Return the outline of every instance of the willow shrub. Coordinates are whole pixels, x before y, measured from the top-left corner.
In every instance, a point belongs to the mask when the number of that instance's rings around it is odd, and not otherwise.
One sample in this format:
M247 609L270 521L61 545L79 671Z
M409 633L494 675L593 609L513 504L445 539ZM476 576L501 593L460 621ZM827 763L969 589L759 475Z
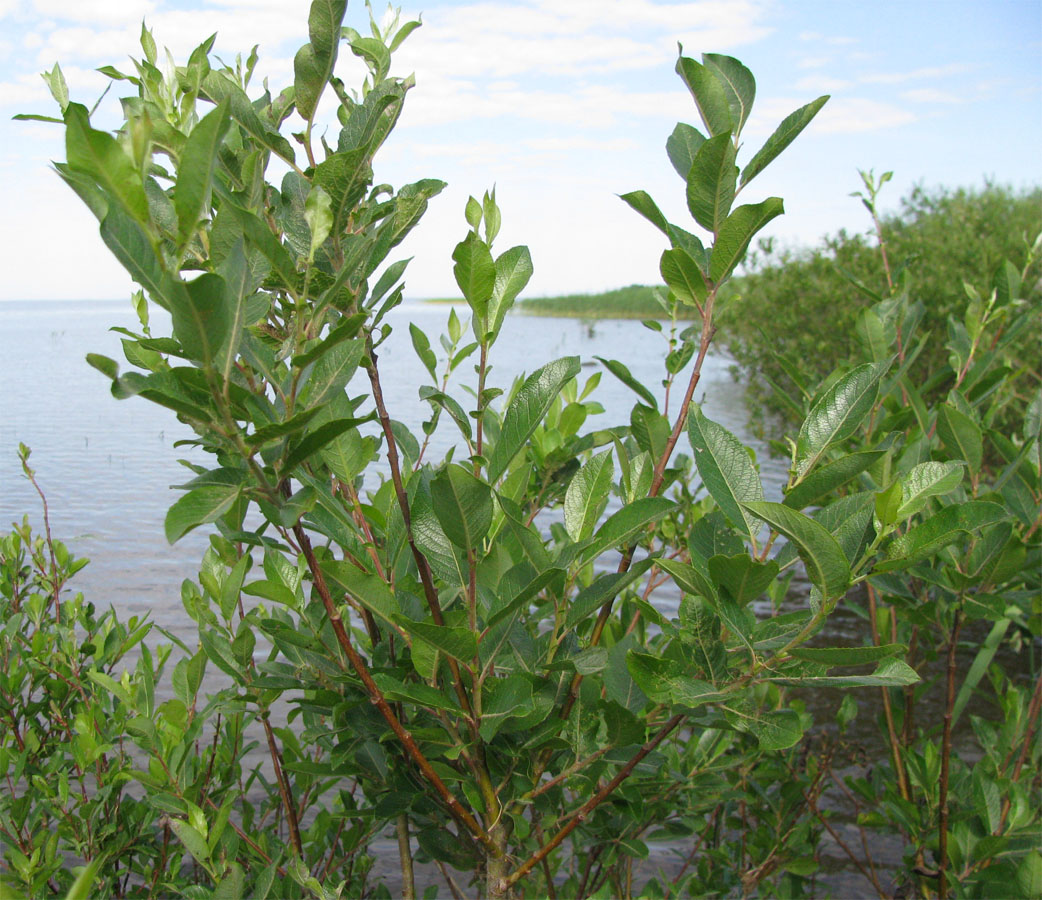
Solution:
M811 386L862 351L857 335L858 315L897 289L923 303L923 331L945 335L949 315L960 315L967 301L964 284L980 289L998 286L1007 260L1024 274L1025 299L1036 307L1042 302L1042 267L1031 249L1042 229L1042 189L1019 192L991 182L978 189L913 188L892 214L877 214L875 198L864 197L876 227L867 234L842 231L825 239L820 247L802 251L788 250L767 240L750 256L754 264L730 285L735 294L721 316L722 339L747 385L749 407L757 427L764 428L763 413L769 411L798 426L800 414L789 407L770 386L771 381L787 392L795 386ZM1017 413L1021 416L1032 390L1038 386L1038 341L1026 333L1014 349L1023 383ZM914 372L924 383L948 361L944 340L939 337L924 348ZM770 327L765 327L764 310L770 309ZM885 254L885 265L880 265L880 247ZM876 189L890 178L885 172ZM862 174L873 185L872 174Z
M193 469L164 523L171 542L203 524L217 528L196 582L181 587L185 612L198 623L200 644L173 672L173 697L154 709L136 692L117 693L130 744L146 759L132 775L161 816L164 851L194 858L198 884L183 889L178 874L122 872L121 891L226 896L352 895L368 841L386 825L397 830L404 895L414 896L413 855L469 873L488 897L636 890L628 864L649 852L641 836L660 823L668 836L718 848L730 821L699 803L726 803L735 752L750 754L740 773L745 788L758 758L796 747L809 720L787 686L901 688L919 680L896 640L850 648L806 647L843 599L886 571L947 560L940 552L1009 517L994 497L964 498L958 464L924 469L892 438L868 452L847 444L908 369L895 350L836 375L810 405L793 447L793 469L784 502L767 502L752 452L691 402L714 334L720 293L759 230L784 210L777 196L736 206L736 200L813 119L825 96L795 111L740 168L736 160L756 89L751 72L729 56L679 57L676 71L692 94L702 128L680 123L666 144L699 236L670 222L643 191L622 198L664 235L661 273L674 299L697 310L699 324L672 343L664 364L673 407L615 360L604 364L638 395L627 422L584 431L595 383L578 384L579 358L549 360L502 392L485 384L497 339L509 332L508 311L533 271L527 248L493 249L502 217L493 195L469 200L453 273L470 310L470 336L453 315L443 343L411 326L412 343L431 379L418 388L432 415L416 432L392 417L395 399L382 392L383 349L407 264L390 256L444 184L429 178L397 189L373 182L372 160L397 120L412 80L390 76L391 54L418 23L374 25L368 37L343 27L344 1L315 0L290 88L247 94L255 55L232 66L210 62L211 38L165 77L147 30L134 74L105 71L130 89L116 133L95 130L86 107L70 100L58 68L48 74L65 129L67 157L57 171L97 216L105 244L137 282L141 332L125 331L127 370L97 354L87 360L111 380L114 396L155 401L190 426L212 463ZM720 868L708 890L748 890L787 864L790 894L812 870L782 845L792 837L813 843L794 812L803 802L775 764L762 795L779 803L764 813L764 857ZM800 562L811 584L809 599L764 613L760 597L780 598ZM369 76L354 94L333 74L342 45L366 62ZM328 92L340 133L316 140L316 110ZM204 701L198 688L203 670L218 671L228 686ZM452 452L431 461L426 436L451 432ZM109 889L124 859L88 860ZM151 333L148 305L170 312L172 334ZM243 752L258 739L268 763L244 775ZM263 785L264 814L229 788ZM835 489L872 471L856 504ZM656 590L680 598L674 614L655 604ZM694 890L712 873L700 863L685 882ZM770 843L783 807L795 823Z

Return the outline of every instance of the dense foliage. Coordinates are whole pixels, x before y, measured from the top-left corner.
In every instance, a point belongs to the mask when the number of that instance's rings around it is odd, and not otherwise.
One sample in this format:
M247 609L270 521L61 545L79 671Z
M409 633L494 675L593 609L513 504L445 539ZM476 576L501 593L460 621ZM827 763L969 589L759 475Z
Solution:
M732 284L736 295L721 315L721 340L736 362L749 391L749 406L761 423L764 411L778 413L795 423L797 414L779 402L769 385L772 381L789 391L795 384L789 373L799 371L803 385L816 383L858 350L859 314L896 288L923 304L922 332L931 334L913 373L924 382L948 361L945 340L949 315L960 315L967 299L964 284L985 292L1008 262L1020 272L1025 289L1022 313L1033 320L1020 341L1010 348L1012 371L1021 379L1019 414L1040 381L1039 311L1042 300L1042 257L1031 249L1042 230L1042 189L1020 192L992 183L978 189L913 189L895 212L875 218L878 230L868 235L841 231L813 250L791 250L767 241L750 258L746 273ZM864 199L875 217L875 202L868 193ZM885 265L880 264L880 245L886 253Z
M388 897L388 884L371 878L373 842L388 828L396 835L403 896L417 897L413 859L436 863L454 897L461 877L487 897L812 895L823 830L834 831L818 802L829 781L882 804L858 825L899 829L908 852L893 878L918 895L990 896L1042 887L1037 789L1040 691L989 665L1008 633L1031 645L1039 636L1040 396L1015 434L995 429L1024 291L1016 269L950 323L944 401L931 405L912 378L924 305L895 291L861 314L862 358L785 401L801 414L782 502L767 501L753 452L693 403L726 285L759 229L784 210L779 197L735 205L752 181L811 123L826 96L795 110L740 168L736 160L756 89L752 74L734 58L712 54L676 62L705 130L681 122L666 143L699 236L669 221L642 190L621 198L663 234L667 307L694 309L697 325L669 332L662 390L634 380L623 360L600 361L637 396L627 420L585 431L600 374L581 382L578 358L550 360L502 392L485 383L509 310L533 271L527 247L492 252L502 217L493 193L469 200L454 270L470 321L451 313L439 341L410 325L413 348L430 377L418 390L432 412L417 430L396 420L380 379L389 312L403 299L406 262L388 258L444 185L428 179L398 189L373 183L372 160L396 122L412 80L390 76L391 54L419 23L373 23L368 37L343 26L345 2L314 0L291 89L247 96L255 55L232 66L210 61L212 37L164 77L148 30L133 74L105 70L132 87L116 134L95 130L56 68L48 75L66 133L67 160L56 168L98 218L103 241L137 281L140 331L123 331L126 362L89 355L118 398L155 401L190 426L209 466L194 465L164 523L171 542L200 525L216 528L196 578L181 585L184 613L199 625L197 647L149 647L147 623L123 623L62 592L77 563L54 541L20 528L0 545L5 626L0 635L0 777L5 891L17 896ZM883 691L891 766L838 782L830 743L804 737L812 724L797 691L841 690L840 733L857 708L851 688ZM970 771L953 751L952 728L975 693L999 715L973 721L982 763ZM864 611L868 626L860 646L822 647L823 629L839 605ZM943 729L912 719L938 657L942 668ZM662 841L683 848L684 865L643 883L635 868ZM333 75L342 41L370 70L357 94ZM986 622L990 638L966 670L957 651L965 620ZM331 91L340 128L335 146L315 137L319 99ZM172 333L153 334L150 303L169 311ZM855 860L883 897L873 860ZM452 449L431 461L438 430ZM1002 464L984 469L985 446Z

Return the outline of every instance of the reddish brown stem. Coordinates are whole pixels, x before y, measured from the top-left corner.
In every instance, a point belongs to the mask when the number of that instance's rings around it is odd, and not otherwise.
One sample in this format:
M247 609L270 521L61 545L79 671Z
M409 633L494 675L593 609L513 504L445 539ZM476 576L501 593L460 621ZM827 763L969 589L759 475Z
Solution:
M548 842L528 859L499 885L500 893L505 893L555 849L577 827L584 822L590 813L613 793L620 784L629 776L639 763L659 745L685 718L685 714L677 714L665 723L650 741L643 745L610 782L579 808Z
M939 805L939 852L938 867L939 881L938 892L939 900L945 900L948 894L947 872L948 868L948 855L947 851L949 811L948 804L949 778L949 768L951 752L951 738L953 711L956 697L955 687L957 642L961 626L961 608L956 610L949 641L947 657L947 692L942 741Z
M453 816L463 826L490 852L496 855L502 855L500 850L473 817L452 794L420 750L413 737L402 725L373 679L364 660L356 651L344 626L306 533L298 523L293 529L312 574L315 587L318 592L335 635L351 666L362 682L370 698L427 781L433 786Z
M426 600L436 625L444 626L444 618L429 562L415 543L412 525L410 505L401 475L400 462L388 412L383 397L377 365L377 358L372 345L371 337L367 337L367 351L370 361L366 368L372 389L374 401L387 447L387 457L397 501L401 512L409 546L418 569ZM450 657L446 659L453 678L454 688L461 705L468 716L472 718L472 708L464 686L456 660Z
M290 833L291 844L298 857L302 857L303 853L296 808L291 794L289 784L285 774L283 760L279 750L266 711L261 717L270 755L272 760L275 774Z
M884 714L887 727L889 745L900 792L903 799L910 800L910 791L901 753L901 745L897 735L888 687L880 687L883 702ZM867 584L870 622L873 640L877 647L881 644L878 625L876 592L871 584Z

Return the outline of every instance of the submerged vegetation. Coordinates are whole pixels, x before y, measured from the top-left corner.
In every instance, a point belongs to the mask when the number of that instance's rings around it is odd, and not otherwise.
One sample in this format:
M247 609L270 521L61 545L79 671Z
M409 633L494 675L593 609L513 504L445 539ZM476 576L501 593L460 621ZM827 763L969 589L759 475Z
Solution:
M89 354L117 399L155 402L189 425L208 465L191 464L164 524L170 542L203 525L214 529L196 577L180 586L185 615L199 626L195 646L154 644L152 624L103 613L65 587L79 565L53 536L21 526L0 542L0 827L4 897L386 898L390 887L373 875L375 842L393 834L403 897L436 896L416 883L415 861L434 863L453 897L818 896L824 835L831 835L878 897L1035 896L1042 890L1039 726L1042 686L1032 653L1041 634L1042 393L1014 378L1034 262L1000 264L948 318L944 354L925 358L927 310L883 262L889 285L859 315L858 341L822 379L807 368L778 399L799 424L774 436L791 463L781 502L767 501L754 452L693 402L733 276L758 232L784 209L779 197L736 202L813 120L827 96L793 111L752 156L737 163L756 82L739 60L712 53L676 61L701 125L679 124L666 143L693 221L677 226L643 190L621 198L664 238L660 268L671 318L692 314L694 325L670 329L661 386L636 381L623 359L600 362L635 394L627 419L591 430L601 372L583 380L577 356L547 361L500 391L485 384L511 309L533 272L527 247L495 248L502 213L492 192L468 200L452 260L467 319L450 310L441 336L410 326L412 345L428 376L417 389L431 412L417 429L398 421L382 384L388 312L403 301L406 261L390 257L444 185L430 178L396 189L373 183L372 160L394 127L413 80L391 76L391 55L419 24L390 17L365 35L343 25L345 1L314 0L291 88L248 92L256 54L230 65L211 58L212 37L164 76L148 29L132 74L103 70L129 89L117 132L97 131L56 68L47 74L67 140L59 174L96 216L106 245L137 282L138 330L122 329L125 363ZM840 773L845 733L867 691L880 697L883 759ZM858 842L845 842L822 798L828 789L844 790L857 810ZM826 626L839 607L865 620L855 646L828 646ZM342 44L367 64L368 78L354 94L333 74ZM837 691L835 720L815 723L798 691ZM336 103L337 145L314 135L320 96ZM670 872L639 870L656 845L679 849L684 861ZM901 859L882 868L872 838L877 831L899 839ZM153 333L151 305L170 311L172 334ZM1014 429L1001 425L1012 392L1026 413ZM1010 672L998 664L1000 647L1033 661ZM952 739L960 719L972 722L964 759ZM453 448L434 460L429 439L440 428ZM944 715L932 722L920 712L928 693ZM928 393L913 372L921 357L930 368Z

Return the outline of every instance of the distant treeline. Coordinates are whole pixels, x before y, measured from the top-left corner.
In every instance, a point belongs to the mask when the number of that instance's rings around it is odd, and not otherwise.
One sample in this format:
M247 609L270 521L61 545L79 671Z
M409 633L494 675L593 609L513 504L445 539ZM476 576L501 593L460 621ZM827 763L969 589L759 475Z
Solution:
M524 299L519 301L515 308L524 313L533 315L590 318L630 318L641 319L662 317L666 314L654 295L656 288L642 285L632 285L600 293L570 295ZM694 316L696 311L692 308L682 307L682 313L689 318ZM666 288L658 288L664 293Z

